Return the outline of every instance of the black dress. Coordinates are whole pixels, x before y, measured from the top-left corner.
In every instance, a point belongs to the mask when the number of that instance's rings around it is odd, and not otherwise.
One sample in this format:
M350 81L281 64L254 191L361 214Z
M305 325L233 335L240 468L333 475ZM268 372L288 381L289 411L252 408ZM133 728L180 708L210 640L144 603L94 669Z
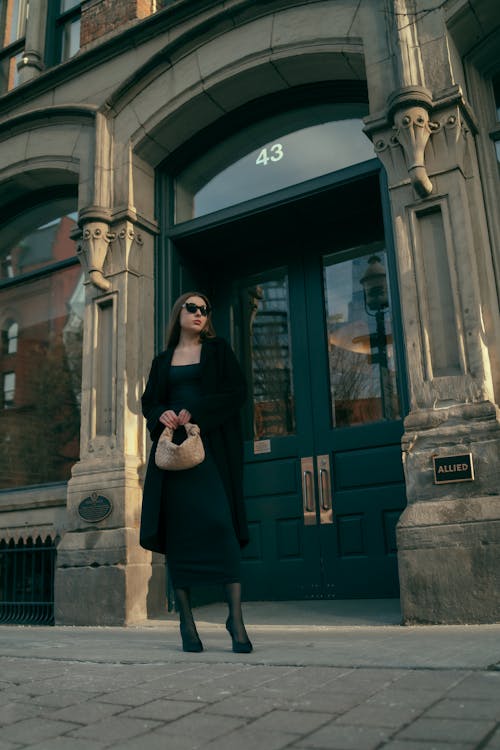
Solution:
M174 588L185 588L199 584L228 583L240 581L240 551L233 524L228 500L221 478L206 441L204 441L206 459L194 468L181 471L166 471L163 483L164 518L166 523L165 536L166 557L169 571ZM201 365L170 366L168 408L177 412L188 405L195 405L201 394ZM174 441L179 442L186 437L185 429L181 428L174 433Z

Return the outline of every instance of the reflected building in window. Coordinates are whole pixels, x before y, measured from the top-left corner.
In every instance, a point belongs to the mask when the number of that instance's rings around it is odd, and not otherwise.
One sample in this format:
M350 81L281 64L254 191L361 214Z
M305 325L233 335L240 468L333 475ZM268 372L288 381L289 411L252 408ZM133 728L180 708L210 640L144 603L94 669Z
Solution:
M254 411L251 417L252 429L247 429L249 438L256 440L292 434L295 430L295 424L289 323L288 286L286 274L279 272L272 273L272 278L263 277L256 283L243 288L241 292L241 302L246 323L243 333L243 347L247 379L250 391L248 402Z
M0 280L0 316L3 320L0 365L3 381L3 407L0 411L0 489L11 487L68 480L72 466L78 458L79 450L82 331L83 331L82 274L79 264L60 267L62 262L75 255L75 247L69 233L76 226L74 216L63 215L40 226L17 240L13 245L3 249L4 258L8 258L7 273Z
M326 257L324 264L324 278L327 307L327 329L332 407L332 419L334 426L341 427L374 422L384 419L397 419L400 414L397 391L390 305L386 292L386 300L373 315L369 309L363 284L372 259L376 257L381 267L386 272L380 261L386 262L384 249L376 246L377 256L365 254L368 248L357 248L347 253L354 257L336 263L335 256Z

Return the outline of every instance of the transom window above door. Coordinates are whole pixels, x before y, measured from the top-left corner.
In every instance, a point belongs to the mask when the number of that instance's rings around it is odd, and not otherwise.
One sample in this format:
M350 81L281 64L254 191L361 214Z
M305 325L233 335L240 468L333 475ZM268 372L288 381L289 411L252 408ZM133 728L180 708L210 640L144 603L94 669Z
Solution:
M374 158L373 146L363 131L362 117L368 112L365 104L336 104L317 105L285 112L251 125L212 148L177 176L175 196L175 222L186 221L305 181Z

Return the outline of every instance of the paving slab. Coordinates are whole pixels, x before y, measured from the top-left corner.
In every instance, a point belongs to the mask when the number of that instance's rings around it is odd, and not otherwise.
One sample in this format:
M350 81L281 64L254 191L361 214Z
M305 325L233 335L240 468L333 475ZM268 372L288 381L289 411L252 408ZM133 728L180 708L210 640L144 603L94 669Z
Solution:
M196 654L182 653L176 615L126 628L0 626L0 750L157 750L282 750L500 750L500 625L402 627L398 602L317 602L253 603L246 606L247 627L256 649L249 655L233 654L224 624L226 614L221 604L197 608L195 614L206 651Z

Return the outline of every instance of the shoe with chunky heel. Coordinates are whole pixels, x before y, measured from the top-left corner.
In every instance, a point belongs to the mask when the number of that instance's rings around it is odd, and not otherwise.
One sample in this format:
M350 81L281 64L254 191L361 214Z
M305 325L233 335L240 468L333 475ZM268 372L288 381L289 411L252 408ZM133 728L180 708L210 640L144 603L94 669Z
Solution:
M253 646L251 642L247 637L247 641L240 641L236 640L233 629L233 625L232 618L228 617L226 624L226 628L231 637L232 641L232 649L234 653L238 653L242 654L251 653L253 650Z
M187 631L181 623L180 629L183 651L188 652L198 653L203 651L203 645L199 637Z

